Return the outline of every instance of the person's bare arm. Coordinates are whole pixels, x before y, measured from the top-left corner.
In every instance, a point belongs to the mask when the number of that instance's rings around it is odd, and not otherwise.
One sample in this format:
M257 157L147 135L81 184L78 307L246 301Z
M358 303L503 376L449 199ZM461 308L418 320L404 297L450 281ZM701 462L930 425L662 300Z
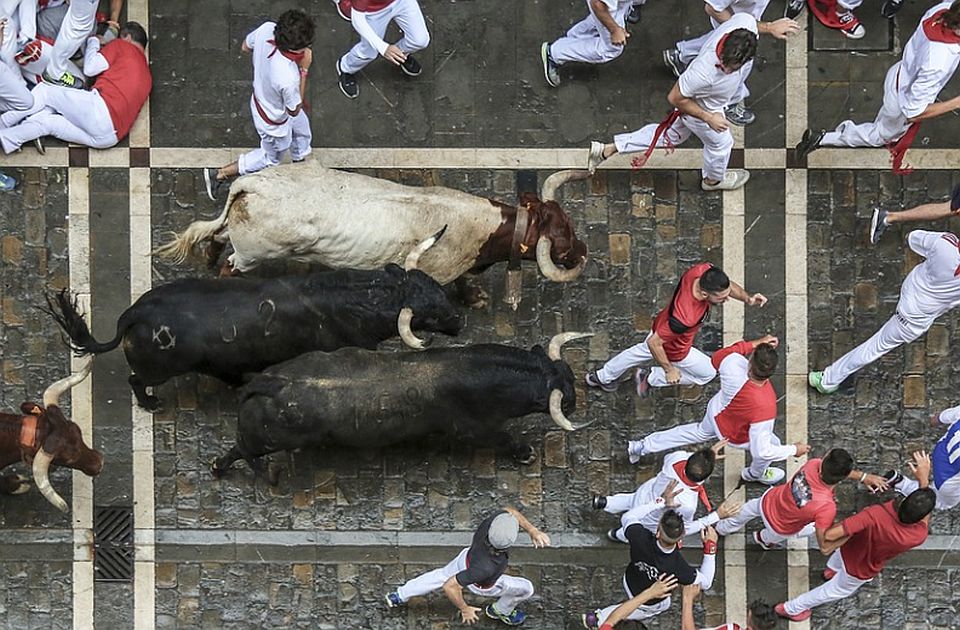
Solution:
M535 548L541 548L550 546L550 541L549 536L530 523L530 522L524 515L514 508L506 505L503 510L514 516L517 520L519 525L529 536Z
M960 109L960 95L946 101L930 103L918 116L906 119L911 123L918 122L938 117L944 114Z
M617 24L611 14L608 6L601 0L590 0L590 5L593 12L597 18L610 33L611 41L614 45L621 46L625 45L627 39L630 35L624 28Z
M819 527L816 531L817 540L822 554L828 556L841 547L849 538L845 533L842 523L838 523L823 532Z
M455 576L451 576L443 585L443 590L448 599L457 607L461 614L462 623L469 625L475 623L478 619L479 608L468 605L463 598L462 589Z
M697 630L694 614L694 603L701 590L699 584L695 583L690 585L685 585L682 590L682 607L681 630Z
M771 22L758 21L757 25L759 34L764 34L769 35L777 39L785 40L790 35L800 31L800 25L792 19L784 17Z
M669 360L663 346L663 341L655 331L647 340L647 344L654 358L657 362L665 371L665 377L668 383L673 384L679 383L681 376L679 371Z
M886 216L886 222L888 225L900 222L925 221L934 221L960 214L960 209L956 210L950 210L951 201L945 201L919 205L910 209L897 212L888 212Z
M108 22L117 25L119 28L119 21L121 12L124 4L124 0L110 0L110 11L109 18Z
M871 493L875 493L884 491L888 489L888 484L885 478L878 475L854 469L850 473L846 478L863 484L869 489Z
M767 299L763 294L759 293L750 294L740 285L734 281L730 281L730 297L751 306L763 306L767 303Z
M605 621L601 628L606 627L612 628L618 623L626 619L641 605L649 601L666 597L677 585L677 579L672 575L661 574L658 578L652 585L634 597L618 606Z
M667 97L668 102L682 113L700 119L709 125L714 131L721 132L728 129L729 125L724 115L721 113L708 112L699 106L694 99L685 96L680 92L679 82L676 82Z
M932 469L932 462L929 454L925 451L921 451L913 452L913 461L907 463L918 482L920 488L925 488L929 487L929 480Z

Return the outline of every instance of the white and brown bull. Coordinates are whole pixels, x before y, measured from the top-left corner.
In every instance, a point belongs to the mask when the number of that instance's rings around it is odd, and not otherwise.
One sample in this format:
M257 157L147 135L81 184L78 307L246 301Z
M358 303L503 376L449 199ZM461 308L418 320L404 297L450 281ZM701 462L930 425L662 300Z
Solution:
M283 165L239 178L233 183L223 212L215 220L194 222L170 242L156 249L158 254L182 262L207 244L206 255L216 261L228 240L234 248L226 271L245 272L270 259L287 259L318 263L332 268L379 269L390 263L401 264L410 252L446 224L445 237L421 257L419 268L442 284L460 279L466 272L478 273L499 262L535 259L546 278L560 282L573 280L583 271L588 247L575 236L572 222L555 201L556 190L566 181L587 177L586 171L562 171L547 177L539 198L532 193L523 194L517 207L444 187L411 187L364 175L324 168L314 159L302 163ZM475 295L467 300L475 304L481 297Z

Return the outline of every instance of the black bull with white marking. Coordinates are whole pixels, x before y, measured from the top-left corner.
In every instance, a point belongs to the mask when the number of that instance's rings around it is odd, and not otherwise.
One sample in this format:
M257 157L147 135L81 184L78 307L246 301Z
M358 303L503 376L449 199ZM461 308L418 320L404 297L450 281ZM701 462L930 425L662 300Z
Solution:
M213 464L214 472L220 474L242 457L254 468L262 467L262 455L309 446L339 445L358 448L374 448L440 434L474 438L478 442L507 449L519 462L528 463L534 460L532 447L516 443L500 429L507 420L541 412L549 413L556 424L569 432L583 427L572 425L566 416L574 411L576 402L573 370L559 357L562 343L590 334L563 333L552 338L547 351L536 345L530 350L494 344L432 349L417 353L385 353L346 348L333 353L309 353L256 374L241 390L237 444Z
M413 334L413 329L455 335L462 329L462 318L436 281L417 269L406 271L393 264L382 271L329 271L261 280L239 278L179 280L153 289L142 296L119 317L115 339L105 343L95 341L74 301L63 291L50 304L50 311L69 338L71 347L79 354L99 354L116 348L121 342L132 372L129 381L140 405L153 411L159 408L160 401L145 390L149 386L156 386L177 375L194 372L212 375L231 384L239 384L244 373L256 372L309 351L330 351L349 346L374 349L381 342L399 334L407 344L420 349L425 344Z

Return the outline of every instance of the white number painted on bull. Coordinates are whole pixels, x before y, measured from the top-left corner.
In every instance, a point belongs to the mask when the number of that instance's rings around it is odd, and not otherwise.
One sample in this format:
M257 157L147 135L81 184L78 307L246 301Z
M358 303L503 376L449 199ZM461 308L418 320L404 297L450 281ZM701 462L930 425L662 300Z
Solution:
M267 337L271 335L270 326L273 320L276 310L275 302L271 299L266 299L259 304L258 309L258 314L262 315L266 312L264 324L264 336Z
M176 344L176 337L170 330L168 326L164 325L154 330L152 338L154 343L157 345L160 350L169 350L174 348Z

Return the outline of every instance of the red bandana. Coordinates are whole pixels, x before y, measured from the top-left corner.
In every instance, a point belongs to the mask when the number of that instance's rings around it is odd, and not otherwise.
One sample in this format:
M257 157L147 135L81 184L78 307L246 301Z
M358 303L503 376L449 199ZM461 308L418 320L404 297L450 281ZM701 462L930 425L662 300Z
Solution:
M681 461L674 464L674 469L681 482L697 492L701 501L707 509L709 511L714 511L712 507L706 492L702 485L697 484L691 481L685 474L685 469L686 461Z
M725 44L730 34L729 32L721 37L717 44L716 49L716 53L719 63L715 64L715 67L718 69L723 70L722 61L722 51Z
M926 37L933 42L952 44L956 44L960 43L960 36L954 30L947 28L942 24L941 17L948 9L943 9L922 22L923 31Z
M304 58L305 54L303 51L296 53L279 49L276 44L275 40L271 39L266 42L274 46L274 50L269 53L268 58L272 57L275 53L279 51L281 55L299 65L300 61Z
M674 109L659 123L654 133L653 139L645 152L640 156L635 157L631 161L631 166L635 169L639 169L645 165L655 149L661 136L664 138L665 150L666 154L673 153L674 146L668 135L665 135L665 131L673 125L679 118L681 114L679 110Z

